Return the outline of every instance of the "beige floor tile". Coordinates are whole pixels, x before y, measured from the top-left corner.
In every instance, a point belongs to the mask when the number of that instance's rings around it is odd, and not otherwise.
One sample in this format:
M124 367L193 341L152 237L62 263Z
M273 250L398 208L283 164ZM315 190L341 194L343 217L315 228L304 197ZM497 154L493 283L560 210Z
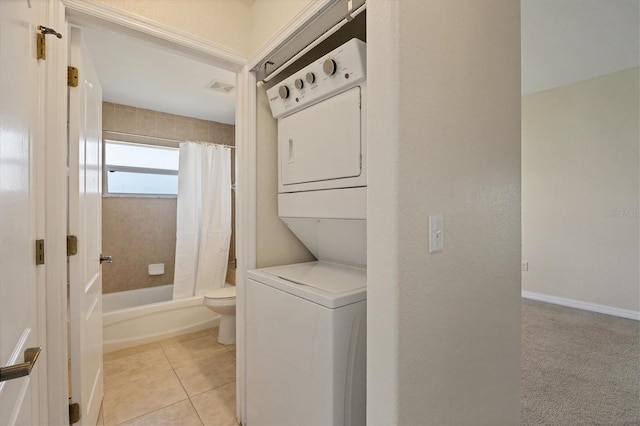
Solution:
M170 370L172 369L162 349L158 348L148 351L135 354L109 361L104 362L104 387L105 389L149 377L159 372Z
M150 343L124 349L112 352L104 353L103 360L104 358L104 362L110 361L121 358L140 353L146 352L151 350L160 348L160 345L156 342L152 342L154 343Z
M215 338L211 335L207 335L203 337L185 342L170 344L162 347L172 367L175 369L201 359L209 358L218 353L222 352L226 352L226 348L217 342Z
M236 373L235 357L227 351L216 354L211 357L196 361L175 369L175 372L190 397L201 393L227 384L235 381Z
M207 330L203 330L191 333L176 336L162 340L158 342L163 348L170 345L177 343L182 343L197 339L211 334L210 329L205 329Z
M188 426L203 425L197 413L189 400L185 400L142 416L121 424L126 425L147 426L166 425L173 425Z
M105 425L115 425L135 418L186 399L187 396L180 382L172 370L155 373L149 377L122 385L105 389L103 404Z
M226 348L230 351L235 351L236 349L236 345L234 344L230 345L225 345Z
M195 396L191 400L202 421L206 425L226 426L237 425L236 420L236 406L235 397L236 383L234 382L229 384Z

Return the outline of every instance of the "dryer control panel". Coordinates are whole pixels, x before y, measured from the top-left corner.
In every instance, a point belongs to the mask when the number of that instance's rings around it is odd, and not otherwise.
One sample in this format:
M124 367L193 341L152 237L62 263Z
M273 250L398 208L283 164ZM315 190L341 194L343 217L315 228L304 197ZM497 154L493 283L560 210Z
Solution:
M295 73L267 91L269 101L274 118L281 118L321 101L358 84L366 80L366 45L363 41L354 38Z

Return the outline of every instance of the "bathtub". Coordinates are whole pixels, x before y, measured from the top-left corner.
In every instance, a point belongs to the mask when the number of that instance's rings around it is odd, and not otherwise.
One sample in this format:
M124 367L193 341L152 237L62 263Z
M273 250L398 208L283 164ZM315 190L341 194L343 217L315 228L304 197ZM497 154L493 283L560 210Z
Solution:
M182 334L218 326L220 316L203 305L203 296L198 296L177 300L171 300L173 292L173 284L149 288L132 290L103 295L103 352L110 352L129 347L143 344Z

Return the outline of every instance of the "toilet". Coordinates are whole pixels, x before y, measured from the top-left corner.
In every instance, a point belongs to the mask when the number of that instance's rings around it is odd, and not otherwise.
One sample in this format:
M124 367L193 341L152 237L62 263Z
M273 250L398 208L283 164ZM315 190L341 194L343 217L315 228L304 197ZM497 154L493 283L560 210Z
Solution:
M204 296L203 304L213 311L221 315L218 338L218 342L225 345L235 344L236 340L236 286L230 286L209 291Z

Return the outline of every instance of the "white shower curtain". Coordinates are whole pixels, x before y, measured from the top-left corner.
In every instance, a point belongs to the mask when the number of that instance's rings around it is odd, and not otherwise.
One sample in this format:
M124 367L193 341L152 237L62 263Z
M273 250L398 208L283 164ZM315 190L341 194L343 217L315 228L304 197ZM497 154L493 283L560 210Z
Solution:
M224 287L227 268L231 231L231 162L230 148L217 145L191 142L180 143L179 175L177 209L177 232L173 299L202 295L212 289Z

